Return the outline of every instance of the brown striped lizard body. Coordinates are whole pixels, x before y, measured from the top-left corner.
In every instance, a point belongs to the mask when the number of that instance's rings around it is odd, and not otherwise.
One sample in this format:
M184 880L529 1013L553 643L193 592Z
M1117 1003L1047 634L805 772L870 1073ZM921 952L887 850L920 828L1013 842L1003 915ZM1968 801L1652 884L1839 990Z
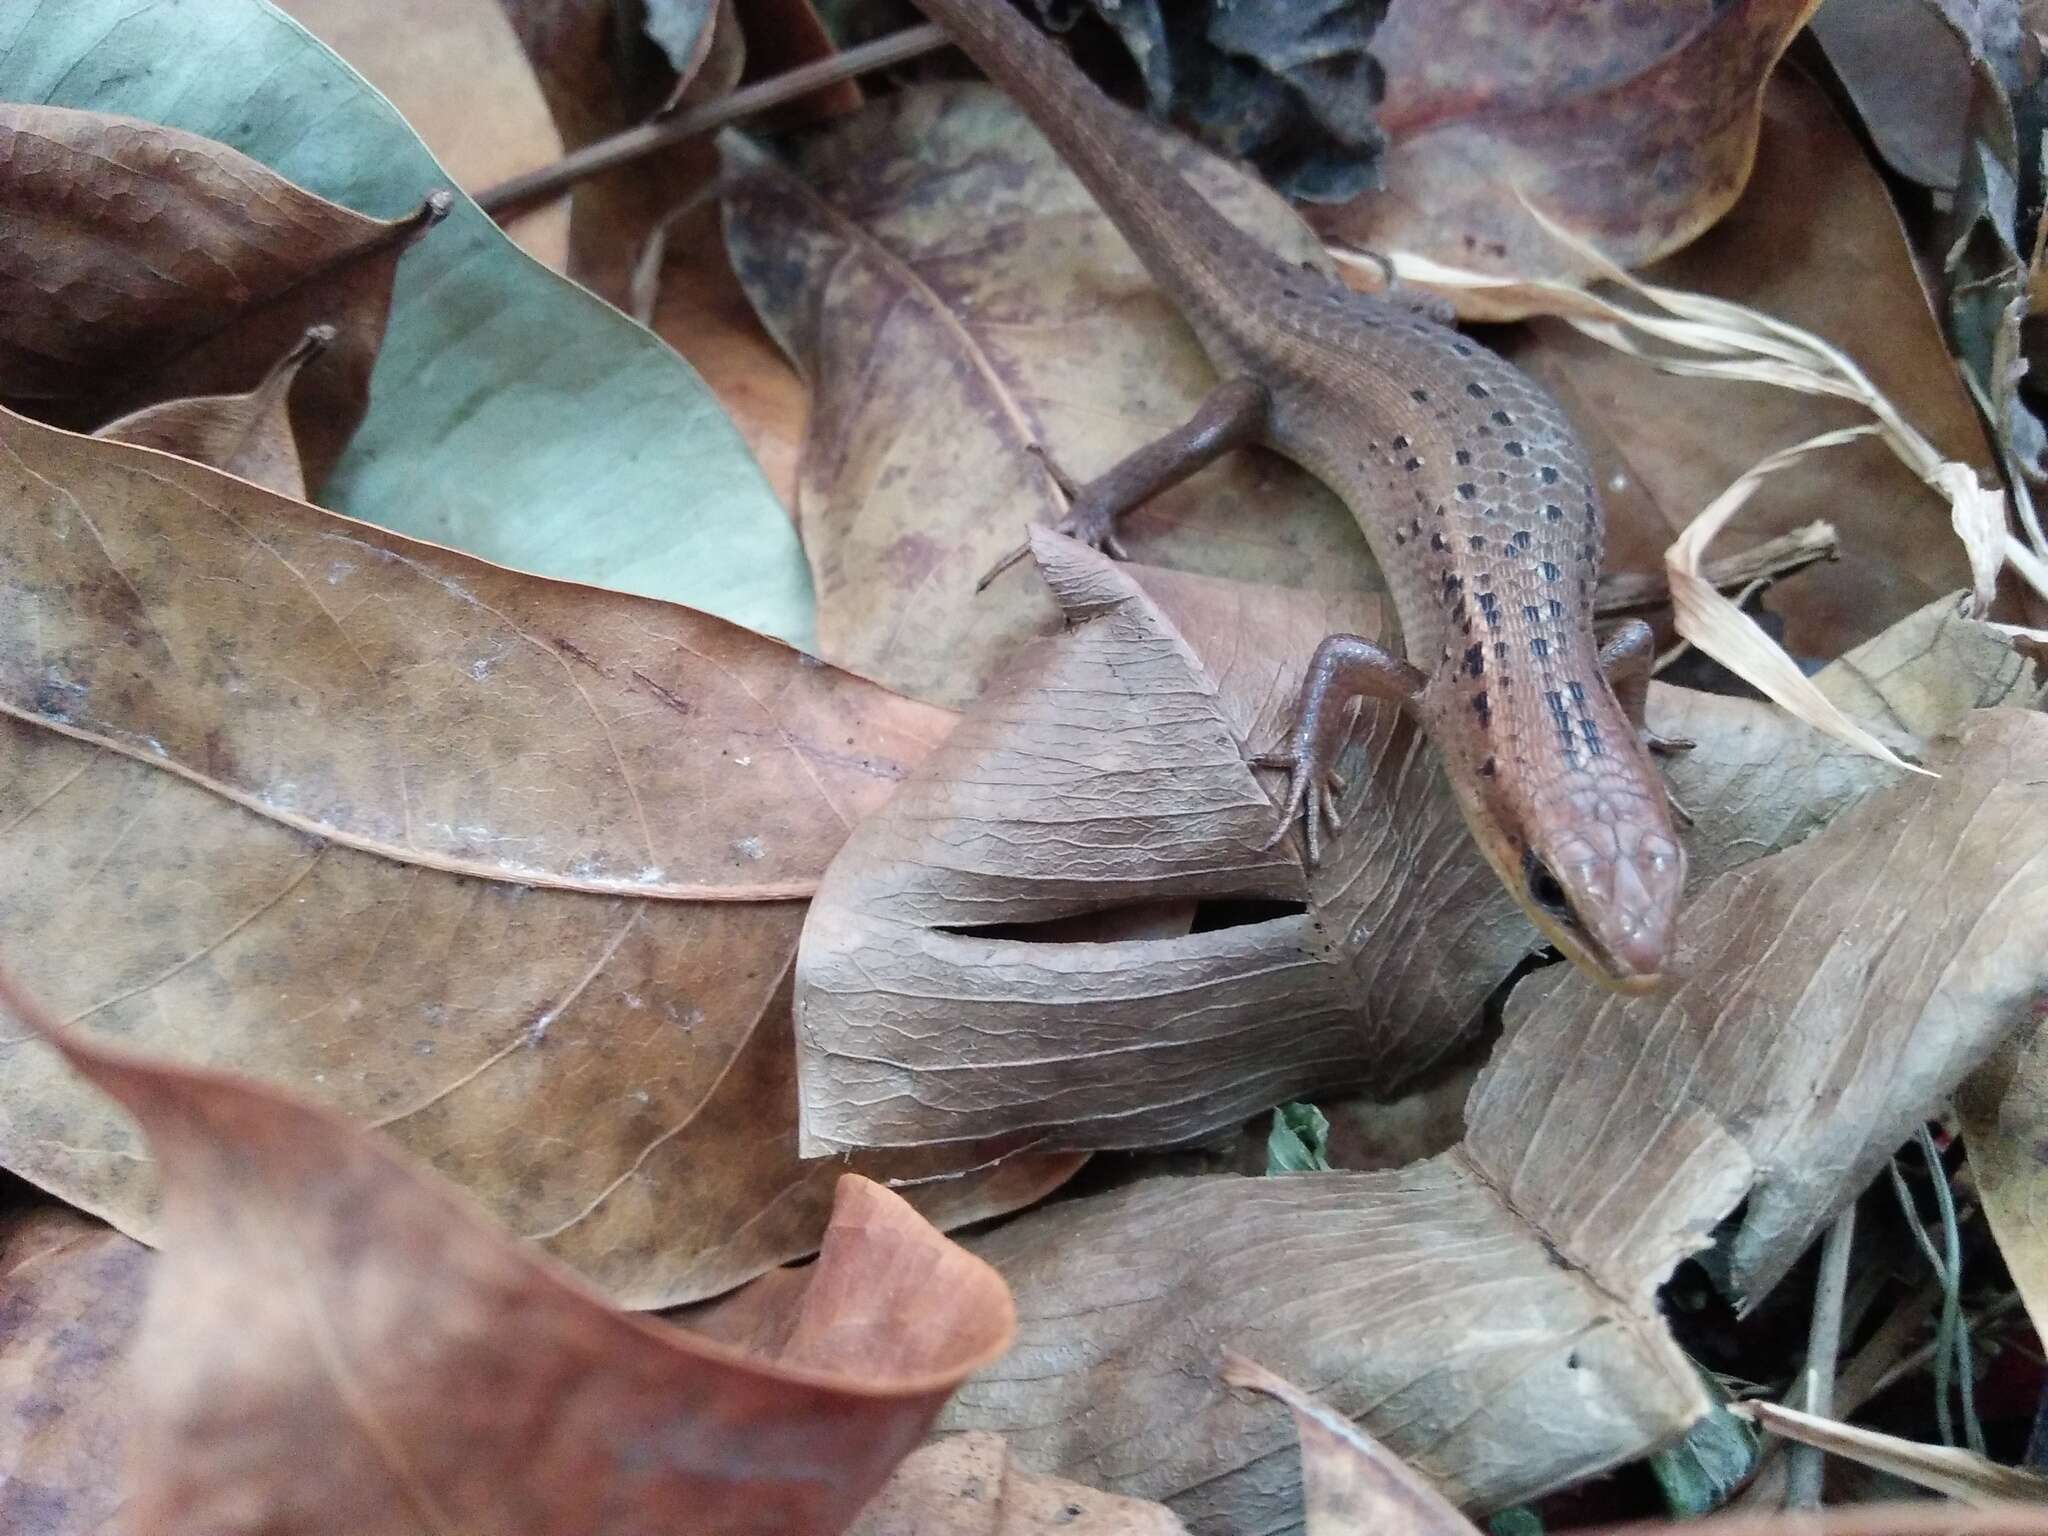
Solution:
M1662 979L1686 859L1640 728L1651 635L1637 622L1601 647L1593 632L1593 592L1604 541L1599 501L1585 455L1556 401L1512 364L1411 306L1366 296L1284 261L1227 221L1162 159L1132 120L1004 0L917 0L1018 103L1083 181L1196 332L1223 381L1189 422L1077 490L1066 529L1116 554L1115 516L1237 445L1265 444L1328 483L1356 517L1386 578L1407 650L1405 661L1354 635L1327 638L1311 663L1290 741L1258 762L1290 772L1282 829L1303 817L1310 860L1317 858L1318 820L1335 823L1331 769L1351 727L1350 701L1361 696L1396 699L1414 714L1436 748L1478 846L1533 921L1570 958L1612 986L1641 991Z

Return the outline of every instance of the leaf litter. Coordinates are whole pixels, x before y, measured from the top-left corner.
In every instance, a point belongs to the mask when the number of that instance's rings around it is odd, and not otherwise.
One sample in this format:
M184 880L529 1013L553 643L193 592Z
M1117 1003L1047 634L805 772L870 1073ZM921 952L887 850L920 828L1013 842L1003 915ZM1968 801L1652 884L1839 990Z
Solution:
M1458 1085L1492 1045L1451 1150L1378 1172L1158 1179L1128 1156L1062 1202L970 1239L1019 1285L1022 1348L969 1388L855 1529L1345 1529L1346 1510L1217 1374L1229 1344L1316 1386L1340 1458L1377 1430L1459 1499L1482 1506L1573 1483L1667 1441L1706 1408L1692 1330L1656 1301L1674 1263L1697 1251L1760 1328L1798 1254L1953 1089L1967 1109L1992 1219L2022 1285L2029 1079L1978 1066L2044 991L2024 935L2041 920L2038 684L2010 645L2028 626L1981 621L1996 563L2039 570L1980 483L1955 381L1864 153L1790 72L1760 85L1798 10L1754 4L1573 48L1609 72L1572 112L1545 100L1569 35L1532 11L1513 160L1538 175L1556 147L1660 117L1699 152L1648 199L1626 174L1591 182L1608 204L1529 214L1528 180L1465 178L1466 202L1416 207L1442 230L1563 228L1630 263L1716 218L1748 175L1746 101L1763 105L1757 185L1655 281L1786 315L1862 361L1913 473L1955 496L1970 569L1855 440L1768 483L1761 546L1717 566L1756 641L1777 625L1749 589L1785 570L1786 693L1942 773L1928 784L1755 700L1654 685L1650 723L1700 744L1667 768L1696 852L1688 971L1669 995L1627 1003L1525 961L1534 939L1465 844L1426 748L1390 714L1362 718L1335 869L1263 848L1271 801L1244 761L1279 731L1300 660L1326 627L1382 632L1370 568L1298 531L1320 492L1250 455L1197 483L1142 552L1190 569L1116 568L1039 539L1068 633L1025 575L1010 578L1008 618L950 608L1001 508L1056 516L1062 497L1032 450L1106 463L1204 376L1113 238L996 97L961 86L902 90L726 189L733 258L776 335L817 386L796 507L840 656L967 714L959 721L690 614L536 580L330 519L153 452L7 422L23 561L9 646L8 927L38 940L19 961L84 1029L290 1082L399 1139L628 1302L707 1297L814 1246L845 1158L954 1222L1029 1203L1098 1147L1206 1146L1279 1099L1341 1167L1372 1111L1329 1095ZM1749 463L1843 418L1743 405L1688 412L1539 323L1517 349L1569 394L1613 476L1617 601L1702 603L1703 539L1666 575L1648 557ZM19 1367L99 1333L56 1288L76 1268L113 1297L155 1263L103 1228L19 1202L2 1213L0 1296L29 1325L0 1347L9 1454L52 1473L26 1495L100 1519L117 1423L104 1410L120 1308L66 1377ZM20 1039L26 1091L0 1123L35 1175L144 1229L163 1219L140 1141ZM289 337L209 394L142 405L153 446L302 492L286 460ZM687 1321L758 1356L873 1335L803 1321L813 1267L768 1273ZM1486 141L1461 114L1417 133L1399 114L1475 67L1456 46L1396 47L1422 13L1396 4L1387 46L1395 169ZM94 74L169 14L145 4L116 44L0 40L0 75L30 79L68 49L88 90L156 92L163 74ZM273 573L340 528L394 572L308 606ZM714 100L740 77L731 13L681 7L680 85ZM491 630L456 601L478 595L537 655L460 682L447 661ZM1208 188L1317 262L1300 226L1245 176L1189 157ZM277 169L351 206L402 211L347 176L286 149ZM1843 1369L1861 1379L1911 1368L1907 1306ZM1856 251L1863 280L1817 291L1786 235ZM403 263L380 378L422 341ZM928 1321L930 1289L860 1281L844 1296ZM234 1484L184 1456L167 1498L217 1499ZM1238 472L1249 488L1202 541L1174 542ZM2005 438L2026 431L2010 358L1987 409ZM47 534L112 527L103 573ZM211 570L195 532L153 545L155 526L218 527L237 529ZM788 441L792 392L777 384L753 440ZM1721 85L1687 105L1668 93L1680 58ZM928 480L916 468L980 431L989 443ZM765 366L752 342L721 346L729 383ZM200 1369L232 1367L231 1329L198 1339ZM426 807L477 813L418 834L413 770ZM570 86L613 115L621 76ZM220 130L242 148L272 142L253 119ZM1941 1454L1892 1439L1885 1454L1932 1466ZM326 1218L308 1199L272 1203L285 1220ZM112 975L80 977L77 955L106 950ZM1953 1208L1933 1139L1922 1174ZM569 739L586 717L610 752Z

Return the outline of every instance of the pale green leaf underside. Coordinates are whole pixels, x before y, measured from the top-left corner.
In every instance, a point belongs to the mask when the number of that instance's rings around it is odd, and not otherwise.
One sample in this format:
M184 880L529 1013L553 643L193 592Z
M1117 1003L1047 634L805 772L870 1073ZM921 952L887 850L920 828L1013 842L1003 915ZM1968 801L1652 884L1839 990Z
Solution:
M388 334L374 370L370 413L320 498L333 509L512 567L687 604L810 649L814 610L807 567L790 525L733 425L695 372L660 341L590 294L526 257L459 191L451 215L408 252L399 268ZM308 33L262 0L15 0L0 7L0 99L70 106L159 122L224 142L325 198L379 218L410 213L431 190L455 186L388 101Z

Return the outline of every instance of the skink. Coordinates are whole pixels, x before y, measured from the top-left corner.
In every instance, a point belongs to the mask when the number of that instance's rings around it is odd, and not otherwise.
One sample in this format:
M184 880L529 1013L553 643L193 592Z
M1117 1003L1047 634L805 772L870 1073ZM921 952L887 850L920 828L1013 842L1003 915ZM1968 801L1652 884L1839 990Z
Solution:
M1394 699L1413 713L1436 748L1476 843L1532 920L1568 957L1610 985L1635 992L1658 984L1670 947L1686 861L1641 724L1653 638L1638 620L1599 645L1591 605L1603 544L1602 512L1586 458L1558 404L1506 360L1412 307L1367 296L1283 261L1226 220L1162 159L1127 115L1003 0L917 0L977 64L1012 96L1075 171L1194 330L1223 381L1187 423L1075 491L1065 529L1118 556L1115 517L1238 445L1266 445L1328 483L1356 517L1386 578L1402 630L1406 661L1357 636L1329 636L1312 659L1288 742L1253 761L1289 772L1281 832L1302 817L1311 862L1317 857L1319 820L1336 829L1333 765L1353 724L1353 698Z

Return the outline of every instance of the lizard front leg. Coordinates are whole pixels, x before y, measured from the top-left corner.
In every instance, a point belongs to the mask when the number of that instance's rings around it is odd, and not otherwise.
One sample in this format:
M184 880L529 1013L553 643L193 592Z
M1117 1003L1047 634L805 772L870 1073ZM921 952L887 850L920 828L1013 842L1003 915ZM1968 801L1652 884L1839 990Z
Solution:
M1666 754L1690 750L1697 744L1689 739L1662 737L1648 727L1645 714L1648 688L1655 656L1655 636L1650 624L1640 619L1629 619L1618 626L1601 644L1597 659L1617 699L1647 749Z
M1349 736L1354 718L1350 705L1368 697L1410 706L1426 686L1428 677L1411 664L1358 635L1338 634L1324 638L1312 658L1297 701L1294 726L1286 744L1252 758L1253 766L1286 769L1289 774L1288 793L1270 847L1284 837L1298 815L1304 820L1308 863L1313 867L1320 858L1319 824L1326 824L1333 835L1343 828L1334 800L1344 787L1334 767Z
M1067 514L1054 525L1055 531L1077 539L1117 560L1129 558L1115 531L1118 518L1205 467L1229 451L1260 441L1268 421L1269 398L1264 385L1242 376L1219 383L1185 423L1132 451L1108 470L1083 484L1072 483L1042 451L1039 457L1070 502ZM1013 551L977 583L978 591L1024 556L1025 547Z

